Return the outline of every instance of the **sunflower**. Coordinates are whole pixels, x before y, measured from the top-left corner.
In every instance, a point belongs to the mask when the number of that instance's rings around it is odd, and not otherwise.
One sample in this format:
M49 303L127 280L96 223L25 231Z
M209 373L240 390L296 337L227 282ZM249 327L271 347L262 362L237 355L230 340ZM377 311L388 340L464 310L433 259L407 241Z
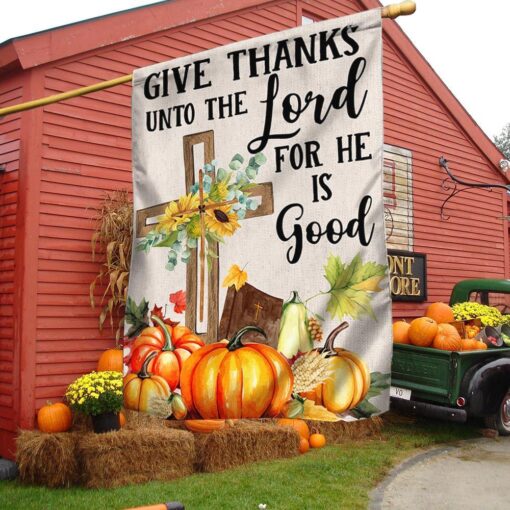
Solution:
M235 212L231 212L230 206L217 206L219 207L207 209L204 217L206 229L222 237L225 236L231 236L240 226L237 220L237 216Z
M200 221L199 215L194 215L186 226L186 230L189 237L194 238L199 238L201 236L201 232Z
M226 183L222 181L216 181L212 186L211 190L209 194L209 198L214 202L221 202L226 200L229 192L228 188Z
M199 203L198 196L191 194L181 196L177 201L170 202L166 207L164 215L162 215L158 226L158 231L165 231L168 233L176 230L179 226L187 223L196 212L192 213L186 212L198 207Z

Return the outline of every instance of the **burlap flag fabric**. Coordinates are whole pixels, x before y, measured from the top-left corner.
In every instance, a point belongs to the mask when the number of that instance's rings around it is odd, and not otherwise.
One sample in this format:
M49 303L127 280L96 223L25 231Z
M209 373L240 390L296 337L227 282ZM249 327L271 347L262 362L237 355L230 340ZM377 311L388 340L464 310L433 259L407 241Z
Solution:
M387 277L382 182L383 122L380 10L316 23L191 55L135 71L133 82L133 127L134 241L126 318L125 365L125 402L127 407L172 418L258 418L282 416L327 420L352 420L372 416L388 409L391 354L391 305Z

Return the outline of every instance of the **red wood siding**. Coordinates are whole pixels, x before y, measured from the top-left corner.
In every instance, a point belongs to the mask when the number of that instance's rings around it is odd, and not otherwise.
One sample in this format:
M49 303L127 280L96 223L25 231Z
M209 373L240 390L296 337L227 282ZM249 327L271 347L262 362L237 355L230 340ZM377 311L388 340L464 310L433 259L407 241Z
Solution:
M5 172L0 175L0 456L10 456L17 424L17 388L18 384L16 363L17 359L14 331L14 298L16 219L18 188L18 178L20 154L20 114L10 116L0 123L0 165L5 166ZM0 82L0 106L6 106L22 102L23 93L20 79L11 79Z
M108 328L100 335L97 329L98 311L90 308L88 294L89 285L97 272L97 265L91 261L90 247L93 225L93 209L107 190L131 189L131 85L124 85L44 108L43 123L38 282L37 293L37 330L35 395L37 409L49 398L60 398L69 382L86 371L94 369L101 351L114 345L112 331ZM45 70L45 94L52 94L130 73L133 69L248 38L295 26L297 17L295 2L285 1L271 4L268 8L242 11L195 24L162 32L62 62ZM100 288L96 296L100 300Z

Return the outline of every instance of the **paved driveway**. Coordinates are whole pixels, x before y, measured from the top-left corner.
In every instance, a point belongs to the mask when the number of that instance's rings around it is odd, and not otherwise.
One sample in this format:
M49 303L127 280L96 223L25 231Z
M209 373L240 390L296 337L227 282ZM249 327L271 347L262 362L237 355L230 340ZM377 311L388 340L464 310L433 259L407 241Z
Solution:
M459 447L449 447L435 450L413 457L396 468L390 474L373 493L370 509L377 510L463 509L473 509L510 510L510 437L492 439L481 439L467 442Z

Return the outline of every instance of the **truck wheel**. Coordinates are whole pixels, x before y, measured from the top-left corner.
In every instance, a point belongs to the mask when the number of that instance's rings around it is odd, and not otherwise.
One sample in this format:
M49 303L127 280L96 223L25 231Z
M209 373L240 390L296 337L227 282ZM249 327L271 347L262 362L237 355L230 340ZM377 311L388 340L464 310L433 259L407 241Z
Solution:
M498 430L499 434L505 436L510 436L510 389L502 400L498 413L492 415L485 418L485 425L489 428Z

